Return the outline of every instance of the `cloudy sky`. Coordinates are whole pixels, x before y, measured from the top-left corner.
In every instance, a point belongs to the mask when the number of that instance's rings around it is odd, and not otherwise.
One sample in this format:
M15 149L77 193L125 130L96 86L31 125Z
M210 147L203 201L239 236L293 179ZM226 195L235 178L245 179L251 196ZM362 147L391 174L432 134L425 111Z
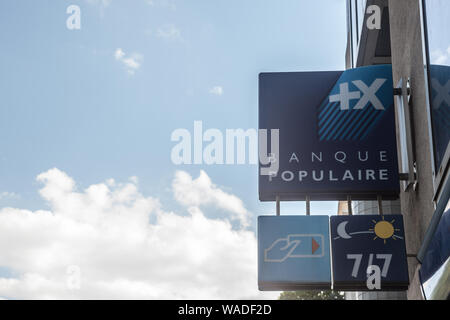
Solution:
M274 214L274 203L259 203L257 193L257 167L253 165L174 165L171 160L171 133L181 127L193 132L194 120L202 121L204 129L257 128L257 76L262 71L294 71L343 70L346 40L345 0L308 1L304 0L60 0L0 1L0 87L0 252L0 298L130 298L209 299L276 298L279 293L262 293L257 290L256 219L259 214ZM69 5L77 5L81 10L81 30L69 30L66 25ZM335 214L337 203L312 203L312 214ZM282 203L282 214L304 214L304 203Z

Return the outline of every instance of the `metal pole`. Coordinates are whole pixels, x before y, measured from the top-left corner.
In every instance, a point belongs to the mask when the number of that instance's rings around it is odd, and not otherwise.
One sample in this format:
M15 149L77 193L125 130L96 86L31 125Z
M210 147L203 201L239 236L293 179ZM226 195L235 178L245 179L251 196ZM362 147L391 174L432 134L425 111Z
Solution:
M279 216L280 216L280 197L278 196L276 196L276 215Z
M383 215L382 201L382 197L381 195L377 195L378 209L378 211L379 215Z
M310 196L308 195L306 195L306 215L309 216L310 214Z
M353 215L352 210L351 196L349 195L348 194L347 199L348 211L348 215L352 216Z

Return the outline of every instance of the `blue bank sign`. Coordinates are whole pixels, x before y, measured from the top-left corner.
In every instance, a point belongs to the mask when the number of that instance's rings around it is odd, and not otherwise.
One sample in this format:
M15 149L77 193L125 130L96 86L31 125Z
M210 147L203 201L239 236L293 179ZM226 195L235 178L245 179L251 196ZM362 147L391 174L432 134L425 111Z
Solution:
M392 71L390 65L378 65L336 72L313 72L261 73L259 77L259 128L267 133L267 141L260 140L260 148L265 145L264 150L270 160L260 164L259 185L259 197L261 201L274 201L278 195L281 200L303 200L307 194L311 200L343 200L350 194L354 200L366 200L375 199L377 195L382 195L384 199L394 199L398 197L399 190L393 98ZM278 134L278 146L274 145L276 138Z
M402 215L359 215L355 216L332 216L330 220L333 272L333 288L339 290L407 290L409 282L406 251ZM377 276L379 280L379 288L368 286L368 280L373 286ZM373 284L369 279L372 273L374 276Z
M260 290L291 290L331 288L330 246L329 237L329 216L259 216L258 221L258 284Z
M407 290L409 283L408 268L402 215L359 215L355 216L277 216L258 216L258 286L261 291L281 290L330 289L348 291L387 290Z

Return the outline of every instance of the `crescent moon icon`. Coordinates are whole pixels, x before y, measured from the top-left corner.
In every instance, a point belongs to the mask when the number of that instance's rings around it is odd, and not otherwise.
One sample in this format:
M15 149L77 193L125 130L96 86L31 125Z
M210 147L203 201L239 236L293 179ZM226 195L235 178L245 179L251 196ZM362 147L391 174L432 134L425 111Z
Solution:
M346 239L351 239L351 236L347 233L345 229L348 222L349 221L344 221L339 224L337 228L337 233L341 238Z

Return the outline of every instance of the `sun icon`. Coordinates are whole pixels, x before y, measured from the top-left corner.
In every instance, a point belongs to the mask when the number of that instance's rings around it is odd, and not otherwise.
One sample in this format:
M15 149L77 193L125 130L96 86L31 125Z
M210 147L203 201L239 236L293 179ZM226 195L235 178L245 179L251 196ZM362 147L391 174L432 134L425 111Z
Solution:
M393 238L391 239L396 240L396 238L400 238L401 237L395 235L395 231L400 231L400 229L395 229L394 225L392 224L396 221L394 220L393 220L389 222L384 220L384 216L382 216L382 220L377 222L378 221L372 220L375 224L373 229L369 229L370 231L374 231L374 232L376 236L372 239L375 240L378 238L380 238L384 240L384 244L386 244L386 239Z

